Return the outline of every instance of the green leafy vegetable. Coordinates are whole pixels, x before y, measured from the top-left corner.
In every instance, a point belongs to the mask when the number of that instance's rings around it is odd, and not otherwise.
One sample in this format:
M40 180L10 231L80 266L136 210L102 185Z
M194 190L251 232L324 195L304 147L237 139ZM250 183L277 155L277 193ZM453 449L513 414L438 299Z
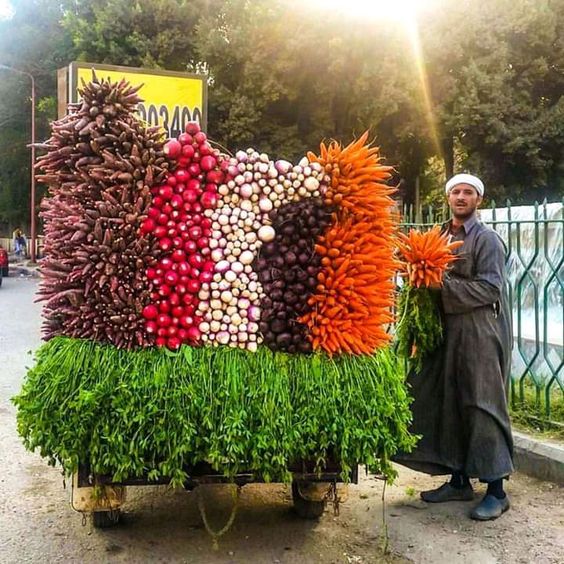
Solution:
M408 360L415 372L420 372L422 368L422 363L425 356L437 349L443 341L443 329L441 315L438 302L439 293L435 290L426 288L416 288L406 283L402 288L398 300L398 322L396 326L396 349L399 356Z
M344 478L354 463L366 464L391 478L395 474L388 459L399 449L410 450L416 439L407 432L411 415L401 367L389 350L380 351L373 357L347 356L331 359L324 355L293 355L262 349L256 353L230 348L181 348L176 355L160 349L128 351L102 344L65 337L55 337L36 352L36 364L29 372L21 393L13 400L17 407L18 429L28 450L36 449L53 464L59 463L67 474L77 470L79 462L89 461L95 473L112 474L115 481L149 474L150 478L169 477L176 486L185 482L186 468L204 460L229 477L243 470L252 470L259 479L288 481L288 465L299 460L316 461L319 470L328 458L341 463Z

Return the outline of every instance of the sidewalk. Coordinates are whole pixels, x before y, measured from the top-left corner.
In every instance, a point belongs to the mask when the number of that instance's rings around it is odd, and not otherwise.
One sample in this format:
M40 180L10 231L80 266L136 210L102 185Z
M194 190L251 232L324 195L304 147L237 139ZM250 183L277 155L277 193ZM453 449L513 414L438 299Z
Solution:
M539 439L519 431L513 431L514 443L514 449L515 463L517 470L535 478L564 485L564 444L554 441Z
M27 258L22 258L18 257L14 254L9 254L9 277L26 277L39 278L39 263L33 263Z

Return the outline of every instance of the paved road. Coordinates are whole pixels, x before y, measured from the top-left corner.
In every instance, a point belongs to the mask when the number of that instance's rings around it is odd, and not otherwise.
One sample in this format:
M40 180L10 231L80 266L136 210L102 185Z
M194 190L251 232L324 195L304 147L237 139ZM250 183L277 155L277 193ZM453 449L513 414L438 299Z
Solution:
M416 491L438 484L440 480L402 469L397 484L387 489L386 519L389 533L391 554L383 558L379 548L382 538L382 483L369 476L362 476L360 484L351 488L349 500L343 505L339 518L327 511L318 523L304 522L293 516L288 488L278 485L247 486L243 490L240 509L234 525L215 552L200 519L194 494L162 488L132 488L128 494L127 519L120 529L103 532L95 530L70 508L59 470L48 466L39 456L25 451L15 430L15 410L8 399L18 392L31 358L27 352L39 346L40 308L32 303L37 281L7 278L0 292L0 563L114 563L172 562L211 563L229 562L246 563L366 563L370 562L473 563L554 563L564 561L564 488L515 475L508 486L515 507L495 523L474 523L466 517L471 504L456 503L446 506L429 506L417 501ZM214 508L209 518L218 528L230 511L230 494L224 486L207 492L208 503Z

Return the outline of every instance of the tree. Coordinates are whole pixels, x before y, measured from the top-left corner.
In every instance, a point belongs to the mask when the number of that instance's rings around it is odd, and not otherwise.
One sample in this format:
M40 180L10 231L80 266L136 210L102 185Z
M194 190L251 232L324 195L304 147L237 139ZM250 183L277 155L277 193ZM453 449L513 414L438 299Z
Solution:
M564 193L562 174L564 147L564 74L562 70L564 59L564 2L545 0L538 1L481 0L470 3L452 2L432 27L427 28L424 40L428 55L435 109L443 136L449 149L448 158L453 161L453 140L458 140L467 154L463 167L482 175L488 187L488 194L500 200L509 197L518 202L529 202L536 199L561 197Z
M67 64L71 46L70 39L63 34L59 23L62 13L60 6L47 0L18 0L13 2L14 14L12 19L0 21L0 63L31 73L35 77L37 102L36 115L36 139L40 140L48 136L48 122L55 117L56 69ZM0 171L0 229L7 233L17 226L27 228L29 224L30 164L30 151L27 147L31 137L30 130L31 126L30 81L26 76L0 69L0 157L2 164ZM38 203L43 189L38 186Z

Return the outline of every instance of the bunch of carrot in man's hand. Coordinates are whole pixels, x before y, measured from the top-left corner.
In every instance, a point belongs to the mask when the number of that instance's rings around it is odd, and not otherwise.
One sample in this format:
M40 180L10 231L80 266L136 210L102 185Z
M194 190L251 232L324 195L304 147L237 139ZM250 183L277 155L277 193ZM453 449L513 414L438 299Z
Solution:
M408 283L413 287L436 288L442 286L443 275L457 257L454 251L462 245L462 241L451 242L448 233L442 233L438 225L426 232L411 229L408 235L399 233L399 250L403 260Z
M457 256L454 251L462 245L461 241L451 242L448 234L441 232L439 225L426 232L411 230L407 235L399 233L398 249L404 270L406 281L398 297L398 313L395 331L397 352L407 360L416 372L422 371L423 358L434 351L443 341L443 331L437 296L429 290L442 287L444 274Z

